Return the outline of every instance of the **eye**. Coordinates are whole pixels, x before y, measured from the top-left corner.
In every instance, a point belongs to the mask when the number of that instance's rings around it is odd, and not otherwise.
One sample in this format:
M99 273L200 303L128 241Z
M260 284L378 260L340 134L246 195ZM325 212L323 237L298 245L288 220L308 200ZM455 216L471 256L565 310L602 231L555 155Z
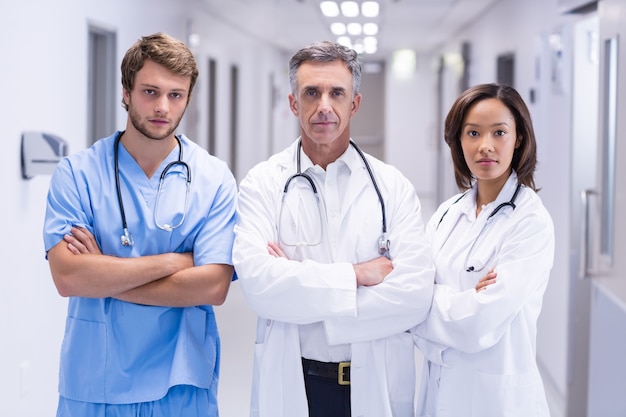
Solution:
M476 131L474 130L470 130L466 132L467 136L474 137L476 137L480 134Z
M498 130L493 134L496 136L504 136L506 135L506 131L502 130Z
M181 93L175 92L173 93L171 93L170 96L171 97L175 99L179 99L183 97Z
M340 97L344 95L344 91L342 90L334 90L332 93L333 97L334 96Z
M306 90L304 94L306 96L312 97L316 96L317 92L314 90Z
M144 90L144 92L146 95L155 95L156 93L156 91L152 89L148 89Z

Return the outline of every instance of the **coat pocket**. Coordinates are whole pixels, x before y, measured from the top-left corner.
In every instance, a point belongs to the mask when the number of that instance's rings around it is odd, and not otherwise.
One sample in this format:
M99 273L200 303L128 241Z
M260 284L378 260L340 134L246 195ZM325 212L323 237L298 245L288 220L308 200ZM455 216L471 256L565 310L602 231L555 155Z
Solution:
M472 417L498 417L502 416L513 417L531 417L540 415L536 384L536 380L531 373L508 375L495 375L476 372L473 379L472 410Z

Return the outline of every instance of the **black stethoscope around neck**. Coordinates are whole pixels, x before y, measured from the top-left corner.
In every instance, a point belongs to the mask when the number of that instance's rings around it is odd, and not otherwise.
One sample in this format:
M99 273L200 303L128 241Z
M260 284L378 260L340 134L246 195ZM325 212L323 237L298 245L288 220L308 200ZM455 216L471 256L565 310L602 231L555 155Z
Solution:
M154 219L155 223L158 228L167 231L171 231L183 224L187 210L188 199L191 181L191 171L187 163L183 161L183 150L182 143L179 137L175 136L179 149L178 159L167 164L161 173L159 181L159 186L156 199L154 213ZM186 172L186 188L185 203L183 213L179 222L175 224L160 224L157 219L157 214L164 180L171 168L178 165L184 167ZM122 131L117 134L114 144L114 166L116 190L121 216L123 232L120 238L123 246L134 247L134 239L128 228L123 201L119 176L119 143L124 132Z
M478 236L474 240L466 256L464 264L466 272L481 271L482 269L477 269L475 265L470 265L469 262L470 256L475 247L477 242L483 233L488 224L490 224L495 215L503 209L510 206L513 211L517 208L515 202L522 186L519 182L510 200L502 203L492 210L483 224ZM465 192L456 200L448 208L441 217L437 225L437 229L452 206L458 202L469 193Z
M372 170L364 154L356 144L350 139L350 145L356 150L363 162L367 170L377 195L380 204L382 216L382 229L381 234L378 240L378 248L379 254L384 256L389 257L390 242L387 237L387 232L386 215L384 201ZM291 182L296 178L304 178L310 186L314 194L317 201L319 202L319 197L317 189L312 178L308 174L301 172L301 157L302 139L298 140L296 153L297 167L296 173L288 178L285 183L283 191L283 197L287 194ZM294 246L300 246L298 243Z

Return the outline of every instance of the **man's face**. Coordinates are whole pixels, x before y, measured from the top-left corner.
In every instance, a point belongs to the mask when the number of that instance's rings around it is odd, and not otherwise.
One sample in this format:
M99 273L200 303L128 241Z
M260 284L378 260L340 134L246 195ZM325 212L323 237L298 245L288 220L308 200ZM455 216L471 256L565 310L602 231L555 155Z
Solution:
M297 90L295 94L289 94L290 107L292 111L299 119L302 131L303 140L310 140L319 145L327 145L338 140L347 144L350 137L350 121L357 111L360 103L361 95L353 96L353 80L351 72L341 60L331 62L305 62L298 68L296 82Z
M184 114L188 103L191 78L174 74L162 66L148 59L136 75L133 90L129 92L124 89L124 99L129 108L129 118L134 128L145 137L156 140L167 138L176 130Z

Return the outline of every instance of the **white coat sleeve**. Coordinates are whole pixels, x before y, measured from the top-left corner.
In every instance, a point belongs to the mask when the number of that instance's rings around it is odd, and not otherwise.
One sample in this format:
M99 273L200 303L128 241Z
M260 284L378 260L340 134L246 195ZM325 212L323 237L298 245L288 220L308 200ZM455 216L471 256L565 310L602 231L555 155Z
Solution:
M390 248L390 253L394 268L381 284L368 287L361 286L357 290L357 315L352 317L336 317L327 319L324 323L329 343L351 343L382 338L407 331L426 318L431 305L434 280L434 268L432 264L430 247L425 236L420 202L412 185L397 170L392 169L394 174L393 187L389 187L390 194L387 198Z
M480 239L493 239L496 250L493 264L497 273L496 283L478 293L473 288L463 291L457 291L447 285L436 284L431 312L428 318L413 330L416 335L433 343L470 353L481 351L495 345L507 330L510 324L523 308L534 308L538 315L553 262L554 250L554 234L552 220L541 204L530 204L530 207L518 206L511 218L497 225L496 235L487 234Z

